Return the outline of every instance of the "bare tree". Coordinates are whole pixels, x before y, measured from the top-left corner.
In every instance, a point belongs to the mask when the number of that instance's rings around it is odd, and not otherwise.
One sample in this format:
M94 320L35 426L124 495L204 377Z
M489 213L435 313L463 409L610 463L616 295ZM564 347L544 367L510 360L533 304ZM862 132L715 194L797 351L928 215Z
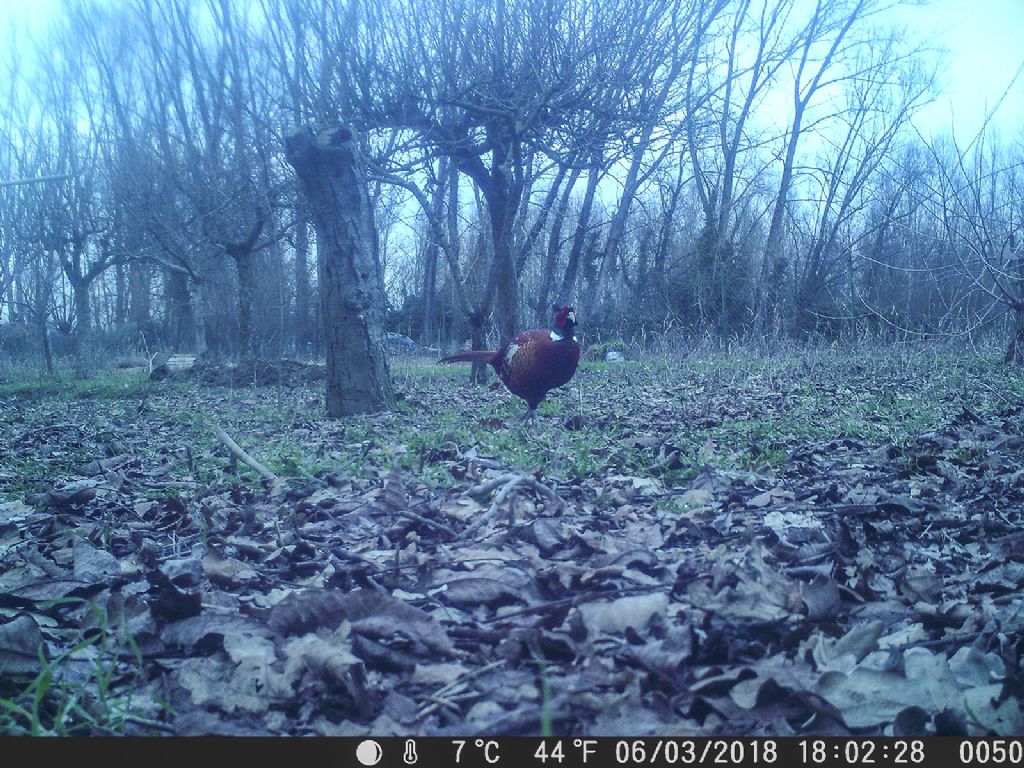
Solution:
M286 150L289 163L295 168L309 202L316 229L320 283L327 340L327 414L336 417L375 411L390 407L394 401L384 349L384 290L377 248L378 244L364 171L355 135L347 127L321 131L316 137L308 129L300 129L287 137Z
M673 21L681 23L693 3L665 0L642 5L620 1L591 5L549 0L493 0L483 3L465 1L406 0L388 5L348 4L347 28L314 26L319 31L344 38L326 40L319 55L306 55L311 72L323 71L325 59L340 48L350 52L329 73L341 84L333 89L334 108L370 129L392 128L408 135L407 152L425 157L442 154L480 191L486 210L492 255L481 300L468 309L472 320L486 317L494 306L500 335L508 337L517 331L519 300L516 248L517 216L522 208L529 157L536 151L557 155L574 152L577 132L600 111L605 131L622 135L629 131L641 99L673 39L667 31ZM323 18L320 5L309 1L300 15L306 20ZM316 88L321 100L326 88Z
M54 194L47 181L8 188L0 201L3 206L3 244L4 260L10 270L5 280L9 282L8 306L12 319L28 325L36 336L47 374L53 376L55 369L49 334L49 325L54 313L54 293L61 271L56 252L47 241L46 219ZM43 142L19 142L10 146L14 168L26 178L39 178L50 174L40 174L39 169L50 167L52 147ZM31 123L22 123L21 130L28 129Z
M722 20L728 26L724 34L707 36L707 49L695 46L685 92L685 136L704 224L695 247L696 276L702 313L716 304L720 336L729 336L730 303L741 298L727 286L737 284L738 258L734 241L736 199L747 192L742 185L752 183L749 175L761 172L764 164L757 151L764 138L747 130L750 119L775 81L779 70L788 62L799 44L799 37L790 24L794 3L790 0L740 0ZM744 160L751 155L755 169L744 169ZM719 72L724 59L725 69Z
M84 375L83 344L93 328L92 294L95 283L107 270L120 261L120 256L111 246L111 199L103 166L100 113L101 101L92 73L79 49L67 43L70 29L60 31L61 54L44 57L44 77L38 87L47 108L36 130L40 141L48 145L49 164L64 177L45 185L38 218L39 236L42 246L56 257L72 292L74 307L74 326L77 375ZM81 127L83 113L91 118L86 129Z
M237 348L243 356L255 355L254 314L257 256L282 236L273 215L280 189L271 169L275 136L268 130L269 120L255 117L268 111L262 100L269 95L248 54L254 36L249 15L228 0L140 2L118 13L82 0L76 4L76 30L84 38L111 108L109 121L118 139L122 173L132 175L127 160L144 174L156 164L159 172L120 184L126 189L134 183L138 217L152 246L144 257L163 266L175 343L206 351L211 333L212 291L223 291L222 259L227 256L237 269ZM140 41L128 53L126 67L111 67L107 52L111 27Z
M981 317L988 318L1002 312L1009 312L1012 318L1010 336L1004 356L1006 363L1024 362L1024 248L1021 243L1024 238L1024 156L1018 147L1007 151L989 142L984 129L966 150L951 139L948 153L943 151L936 141L930 147L941 187L933 192L930 203L932 216L954 261L956 272L970 287L972 292L982 297Z
M814 8L800 35L800 42L791 89L793 111L783 147L781 172L764 250L760 281L762 294L757 306L755 320L756 330L763 335L774 321L787 264L783 243L783 228L796 168L797 149L804 134L819 121L811 119L810 108L823 92L854 80L861 75L853 68L843 70L843 66L864 46L870 43L870 39L852 34L859 28L858 24L880 9L884 0L816 0Z
M796 313L806 313L835 306L842 290L831 290L830 284L846 265L841 253L859 245L859 236L839 248L840 231L852 226L854 219L872 200L864 193L882 163L888 158L896 140L913 115L930 98L933 74L916 65L917 58L900 51L894 38L876 40L870 48L862 50L853 65L859 76L847 83L839 126L828 135L830 142L828 153L808 176L820 189L816 223L806 252L799 260L796 291Z
M648 157L658 130L663 128L667 116L681 107L681 76L687 64L692 64L696 51L700 49L712 24L727 6L727 0L707 0L677 5L663 11L668 59L657 57L648 63L652 66L643 81L634 130L629 135L630 143L627 150L628 165L618 204L609 224L596 275L587 295L586 305L598 314L609 272L618 254L633 201L641 185L670 153L672 144L664 141L652 160Z

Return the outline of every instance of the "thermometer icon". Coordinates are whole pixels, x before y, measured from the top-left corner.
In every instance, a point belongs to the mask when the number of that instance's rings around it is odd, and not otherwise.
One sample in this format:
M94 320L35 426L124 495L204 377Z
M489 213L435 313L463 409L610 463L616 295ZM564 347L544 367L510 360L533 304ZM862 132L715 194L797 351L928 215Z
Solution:
M414 739L407 739L405 743L405 747L403 755L403 761L408 765L414 765L418 760L418 756L416 752Z

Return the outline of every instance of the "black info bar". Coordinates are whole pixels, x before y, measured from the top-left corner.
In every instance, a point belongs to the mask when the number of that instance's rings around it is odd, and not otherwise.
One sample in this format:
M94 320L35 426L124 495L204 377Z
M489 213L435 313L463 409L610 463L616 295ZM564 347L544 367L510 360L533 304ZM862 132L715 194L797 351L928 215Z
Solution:
M0 750L7 765L32 765L28 762L67 760L66 765L86 764L95 759L106 765L144 766L173 765L182 768L215 765L225 768L272 764L288 768L409 768L416 765L425 768L594 768L692 766L776 766L783 768L830 766L904 766L908 768L960 766L1024 766L1024 738L967 738L945 737L903 738L865 737L642 737L366 737L253 738L215 737L34 739L21 737L0 739Z

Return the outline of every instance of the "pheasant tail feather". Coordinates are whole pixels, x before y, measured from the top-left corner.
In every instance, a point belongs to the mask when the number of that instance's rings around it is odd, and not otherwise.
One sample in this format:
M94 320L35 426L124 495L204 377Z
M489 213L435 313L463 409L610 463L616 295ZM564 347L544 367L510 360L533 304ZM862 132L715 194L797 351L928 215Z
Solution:
M491 363L497 353L495 351L481 350L470 350L442 358L439 362L442 363L468 362L481 363Z

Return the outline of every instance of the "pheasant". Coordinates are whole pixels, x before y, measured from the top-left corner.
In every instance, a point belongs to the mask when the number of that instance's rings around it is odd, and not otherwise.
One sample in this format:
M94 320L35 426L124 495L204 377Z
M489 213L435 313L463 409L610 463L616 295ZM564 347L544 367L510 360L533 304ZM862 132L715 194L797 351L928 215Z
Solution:
M493 366L498 375L509 391L526 401L528 409L523 418L536 424L536 408L550 390L566 384L577 370L581 349L575 335L576 317L573 307L564 306L556 310L553 330L533 329L522 332L496 351L476 350L463 352L443 358L440 363L469 362L487 363Z

